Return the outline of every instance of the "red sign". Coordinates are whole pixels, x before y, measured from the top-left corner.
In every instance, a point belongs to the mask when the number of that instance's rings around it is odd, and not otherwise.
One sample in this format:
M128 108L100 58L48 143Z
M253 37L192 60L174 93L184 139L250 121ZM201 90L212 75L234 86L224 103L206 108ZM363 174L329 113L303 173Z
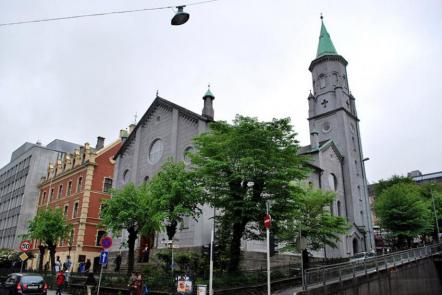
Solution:
M266 229L270 228L271 220L271 216L268 214L266 214L264 220L264 226Z
M32 247L32 243L28 240L24 240L20 243L19 248L22 252L28 252Z
M111 247L112 245L112 238L108 236L106 236L101 239L101 244L102 248L107 249Z

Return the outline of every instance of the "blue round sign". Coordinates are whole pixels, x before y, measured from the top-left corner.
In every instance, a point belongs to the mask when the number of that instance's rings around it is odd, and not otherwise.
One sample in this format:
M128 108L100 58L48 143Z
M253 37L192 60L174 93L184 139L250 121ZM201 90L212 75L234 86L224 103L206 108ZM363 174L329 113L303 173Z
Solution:
M108 236L101 238L101 244L102 248L107 249L111 247L112 245L112 238Z

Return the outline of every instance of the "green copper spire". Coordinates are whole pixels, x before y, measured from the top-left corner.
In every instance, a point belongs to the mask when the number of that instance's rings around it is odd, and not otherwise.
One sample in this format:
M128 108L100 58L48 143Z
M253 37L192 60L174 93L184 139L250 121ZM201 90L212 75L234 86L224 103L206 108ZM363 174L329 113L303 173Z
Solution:
M205 94L204 97L210 97L214 98L214 96L210 89L210 83L208 86L208 89Z
M318 58L324 55L337 55L337 52L332 42L329 34L323 22L323 17L321 14L321 30L320 34L318 47L317 51L317 55L316 57Z

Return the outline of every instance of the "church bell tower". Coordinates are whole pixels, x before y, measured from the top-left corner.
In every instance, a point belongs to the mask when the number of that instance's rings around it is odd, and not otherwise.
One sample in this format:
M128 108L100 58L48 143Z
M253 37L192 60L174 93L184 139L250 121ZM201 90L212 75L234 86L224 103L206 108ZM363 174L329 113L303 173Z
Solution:
M308 96L309 108L309 121L310 133L316 132L319 142L332 140L343 156L343 184L347 210L347 218L352 227L351 237L353 245L357 244L359 251L369 251L374 249L374 242L370 208L368 200L367 184L360 135L358 118L355 105L355 99L350 91L346 67L348 63L343 56L339 55L335 48L321 16L321 29L316 57L311 63L309 69L312 74L313 92Z

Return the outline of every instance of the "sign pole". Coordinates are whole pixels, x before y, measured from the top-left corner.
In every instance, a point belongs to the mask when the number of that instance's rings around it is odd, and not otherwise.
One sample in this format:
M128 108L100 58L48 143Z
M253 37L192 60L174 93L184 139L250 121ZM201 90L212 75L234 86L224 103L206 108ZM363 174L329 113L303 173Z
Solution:
M100 273L98 286L97 293L97 295L99 295L100 288L102 276L103 266L103 264L101 264L101 268Z
M20 273L22 273L24 261L22 259L21 266Z
M213 263L214 239L214 229L213 227L211 234L211 243L210 258L210 262L209 279L209 295L213 295Z
M267 284L268 286L267 291L268 295L271 295L271 282L270 263L270 229L269 231L270 224L269 205L269 204L267 201L266 208L266 220L268 217L268 226L266 226L267 246Z

